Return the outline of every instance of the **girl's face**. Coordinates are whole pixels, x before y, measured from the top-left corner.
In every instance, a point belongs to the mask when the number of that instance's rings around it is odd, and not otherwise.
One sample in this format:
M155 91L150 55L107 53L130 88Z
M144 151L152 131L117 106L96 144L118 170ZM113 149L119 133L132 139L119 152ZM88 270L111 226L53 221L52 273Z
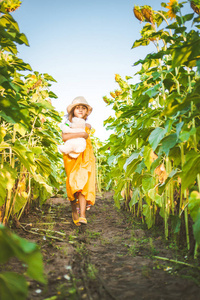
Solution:
M78 118L83 118L84 120L87 116L87 114L88 110L86 106L82 105L77 105L74 110L74 116Z

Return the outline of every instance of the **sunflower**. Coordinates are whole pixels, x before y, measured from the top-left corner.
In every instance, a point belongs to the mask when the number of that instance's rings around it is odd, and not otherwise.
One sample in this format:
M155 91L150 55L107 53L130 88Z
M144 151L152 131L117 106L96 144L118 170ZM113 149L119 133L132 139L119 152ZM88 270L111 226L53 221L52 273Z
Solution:
M169 11L167 13L168 17L172 20L174 18L176 18L176 14L179 10L179 5L177 0L170 0L169 4L168 2L167 4L169 5L165 7L169 9Z
M190 5L193 10L198 14L200 15L200 3L197 2L199 1L190 1Z
M134 6L133 11L135 16L138 20L142 22L144 18L141 12L141 10L139 6Z
M7 12L13 12L20 7L22 2L19 0L3 0L5 1L1 1L4 7Z

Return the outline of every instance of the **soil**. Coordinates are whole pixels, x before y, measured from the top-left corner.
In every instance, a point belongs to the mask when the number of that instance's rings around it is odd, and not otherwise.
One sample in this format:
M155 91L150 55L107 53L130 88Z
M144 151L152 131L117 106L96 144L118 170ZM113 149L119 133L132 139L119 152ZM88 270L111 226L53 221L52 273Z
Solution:
M111 299L143 300L196 300L200 299L200 274L197 261L191 261L171 242L166 242L162 235L162 231L149 231L140 220L136 220L127 212L115 208L111 193L107 193L102 196L98 196L95 204L87 213L88 224L78 227L73 224L71 218L71 207L67 200L60 198L52 198L48 200L41 210L35 209L20 221L23 227L13 229L18 235L36 243L40 246L43 257L45 273L49 283L45 286L29 279L29 292L28 299L48 300L65 299L107 300ZM19 262L11 261L10 266L17 270L21 268ZM186 264L175 263L157 258L158 257L182 261ZM39 235L30 233L37 227ZM51 230L49 234L39 231L43 229ZM187 267L187 263L193 264L195 268ZM54 236L57 240L48 236Z

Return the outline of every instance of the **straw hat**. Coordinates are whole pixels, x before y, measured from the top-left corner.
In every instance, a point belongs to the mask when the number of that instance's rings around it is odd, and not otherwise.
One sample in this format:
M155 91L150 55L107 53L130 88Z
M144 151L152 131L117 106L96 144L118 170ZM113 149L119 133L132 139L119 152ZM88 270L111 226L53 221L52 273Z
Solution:
M78 105L83 105L87 107L88 111L87 115L90 115L93 109L92 108L87 102L85 98L83 96L79 96L75 98L74 99L71 104L67 107L67 109L68 115L74 107Z

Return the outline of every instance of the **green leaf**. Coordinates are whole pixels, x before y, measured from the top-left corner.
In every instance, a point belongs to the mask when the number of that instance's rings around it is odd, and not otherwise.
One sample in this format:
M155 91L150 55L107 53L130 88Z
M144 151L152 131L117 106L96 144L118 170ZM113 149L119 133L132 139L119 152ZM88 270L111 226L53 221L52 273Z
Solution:
M29 43L27 38L25 34L21 33L17 35L16 39L15 39L17 43L21 44L25 44L25 45L29 46Z
M198 191L194 191L190 194L188 208L191 216L194 222L196 221L197 217L197 216L200 212L200 193L196 192Z
M185 142L189 140L187 139L191 138L189 137L196 134L196 128L193 128L189 131L182 131L182 132L179 137L181 141Z
M177 141L177 135L178 134L174 133L172 134L171 134L167 136L163 139L162 139L161 143L161 147L160 150L163 151L168 157L170 149L174 147L176 145Z
M196 153L195 151L191 151L186 157L186 162L183 167L183 171L181 175L182 181L182 188L183 190L189 187L193 184L194 185L196 180L197 174L200 174L200 154Z
M53 78L53 77L46 73L43 74L45 80L46 79L48 81L58 82Z
M113 199L114 197L115 206L119 209L120 209L120 205L121 201L119 200L122 200L121 194L119 193L115 193Z
M21 59L15 56L14 58L13 56L13 63L12 63L16 68L18 70L27 70L32 71L32 70L31 66L27 63L26 63Z
M127 158L125 157L120 156L118 160L118 164L120 171L123 171L123 167L125 163Z
M21 87L12 82L9 82L10 87L11 86L14 91L19 92L21 89Z
M36 168L35 164L34 159L33 153L18 141L16 141L12 147L13 152L14 152L22 164L30 171L35 170Z
M199 58L196 62L198 72L200 75L200 60Z
M14 214L18 213L21 209L26 203L27 202L28 194L26 192L22 192L22 193L16 195L16 197L13 210L13 214Z
M49 97L52 98L53 98L57 99L58 97L56 94L51 91L49 93Z
M155 185L155 181L156 181L155 177L154 177L151 175L144 175L142 181L142 187L146 194L147 194L149 190L153 188Z
M180 231L181 224L181 220L179 216L174 215L170 215L170 219L173 232L175 234L179 233Z
M136 167L135 172L139 174L143 173L143 172L146 167L144 161L144 160L143 158L141 162L138 163L140 164L137 164L137 169Z
M179 27L177 29L176 28L174 33L177 34L181 33L181 34L185 32L187 28L185 26Z
M3 168L0 169L0 207L3 205L6 199L7 192L12 190L14 186L17 175L17 170L12 168L9 164L5 163L3 164Z
M144 158L144 162L148 170L150 170L151 164L151 154L152 148L148 146L146 146L145 145L143 154Z
M28 268L27 273L33 279L45 284L46 282L45 278L44 277L44 273L42 259L42 255L40 251L38 250L31 253L31 256L29 255L26 256L24 260L28 264Z
M39 174L33 174L33 179L41 185L47 190L47 192L51 194L53 189L53 187L52 187L45 182L44 177L43 177Z
M26 300L27 298L28 290L28 286L26 280L23 275L17 274L19 273L10 272L6 272L4 273L0 273L0 299L7 300Z
M198 245L200 245L200 211L197 215L195 223L193 225L193 229L194 237Z
M166 188L167 185L169 185L169 183L173 181L179 174L180 172L182 172L177 169L173 169L169 175L168 176L164 183L161 185L159 185L159 194L162 194Z
M149 190L148 195L159 207L162 207L163 199L163 197L158 194L157 193L156 191L157 187L153 187L155 188Z
M145 204L143 206L143 215L145 216L145 220L147 224L149 230L153 225L154 223L153 213L152 209L149 205Z
M51 173L52 171L51 167L51 163L48 158L43 155L40 155L35 161L36 167L37 165L37 170L42 176L47 178Z
M110 167L116 159L118 157L115 155L111 155L110 157L109 155L107 162Z
M129 206L130 208L134 205L139 201L140 189L141 188L135 188L133 191L133 193L131 199L129 203Z
M127 167L126 172L126 176L128 177L132 175L138 166L139 163L140 165L141 159L142 158L140 158L133 160Z
M45 283L46 281L44 278L43 269L42 256L38 247L35 243L32 243L26 240L21 238L15 234L10 232L10 230L2 225L0 225L0 242L1 246L0 257L0 263L4 263L8 261L8 259L14 256L18 258L20 260L26 263L28 267L27 272L30 277L35 280Z
M154 129L151 133L149 137L149 142L153 150L154 152L160 142L163 138L165 135L167 131L165 128L162 128L158 127Z
M149 89L145 91L145 95L146 94L151 98L155 97L158 93L159 95L160 90L159 92L160 87L160 83L155 85L154 86L149 88Z
M139 151L135 151L135 152L131 154L131 156L127 159L125 164L124 164L123 168L126 172L128 165L129 165L140 156L141 156L141 152Z
M43 148L39 146L34 146L36 147L29 147L30 150L34 153L38 155L39 155L43 152ZM54 158L54 156L51 152L52 156L51 154L51 158Z
M150 41L149 39L143 38L139 40L137 40L135 41L132 47L132 49L133 49L139 46L145 46L149 45Z
M9 80L1 74L0 75L0 85L4 82Z
M182 128L184 124L184 122L180 122L176 124L176 130L177 138L178 138Z
M176 29L178 26L177 22L175 22L171 24L166 27L168 29Z
M4 38L2 38L1 41L1 48L6 51L10 52L16 55L18 51L17 52L17 48L16 46L11 40Z
M5 127L1 126L0 127L0 143L3 141L4 138L6 134L6 131ZM0 145L0 149L1 147L1 143Z
M19 133L20 133L21 136L24 136L26 134L27 130L27 127L26 129L25 125L19 123L15 123L17 124L14 124L14 129Z
M200 39L197 40L192 42L185 42L184 45L179 47L173 48L172 55L172 66L174 67L178 67L185 64L189 66L196 66L195 59L200 56ZM188 62L192 62L193 60L193 63L188 64Z
M184 22L192 20L193 16L194 18L194 13L190 13L192 14L187 14L183 16L183 18Z
M12 27L16 32L19 32L19 28L18 24L10 14L5 14L1 16L0 19L0 25L6 28Z

